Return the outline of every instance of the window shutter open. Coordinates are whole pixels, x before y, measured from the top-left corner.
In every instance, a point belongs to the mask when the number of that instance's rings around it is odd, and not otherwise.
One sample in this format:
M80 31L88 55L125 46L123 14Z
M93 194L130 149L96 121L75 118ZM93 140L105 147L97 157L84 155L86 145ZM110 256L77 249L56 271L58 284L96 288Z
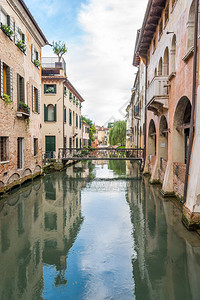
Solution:
M64 108L64 123L66 123L66 108Z
M18 25L17 27L16 23L14 23L15 25L14 24L15 32L15 44L17 44L18 38Z
M10 98L13 102L13 70L14 69L10 68Z
M8 14L7 18L7 22L10 27L10 28L14 34L14 28L13 27L14 23L13 25L13 20ZM12 34L10 38L12 39L10 40L14 40L14 35Z
M6 71L6 90L8 95L11 96L11 71L10 67L7 66Z
M38 114L40 114L40 92L41 91L37 90L38 98Z
M17 75L17 103L18 105L16 106L19 106L20 98L20 77L18 73Z
M54 92L56 95L56 84L54 84Z
M44 121L48 121L48 111L46 106L44 103Z
M4 61L0 60L0 96L3 97L3 62Z
M32 110L34 113L35 101L34 88L33 84L32 86Z
M44 85L44 94L45 94L47 89L47 85L45 83Z
M57 105L55 103L54 110L54 121L58 121L56 119L56 109Z
M22 34L22 40L26 46L26 51L23 53L27 54L27 38L25 34Z
M31 57L33 63L34 61L34 45L32 43L31 48Z
M24 82L24 78L21 77L20 92L20 100L21 102L25 102L25 89Z

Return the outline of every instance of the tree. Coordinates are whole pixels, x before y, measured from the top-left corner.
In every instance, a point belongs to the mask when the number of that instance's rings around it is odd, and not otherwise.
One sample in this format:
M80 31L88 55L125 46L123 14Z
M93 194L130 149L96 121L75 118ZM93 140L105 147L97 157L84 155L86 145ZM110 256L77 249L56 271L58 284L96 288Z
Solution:
M111 128L109 135L109 141L110 145L114 145L121 144L121 145L126 143L126 122L124 121L117 121L116 123L115 121L113 128Z
M58 62L60 62L62 57L67 51L66 45L65 43L60 41L56 42L53 41L53 46L52 44L54 55L55 53L58 57Z
M83 116L81 116L81 119L87 123L89 126L90 124L89 135L90 143L94 141L95 140L94 135L95 132L96 134L96 129L93 123L93 121L88 118L87 118Z

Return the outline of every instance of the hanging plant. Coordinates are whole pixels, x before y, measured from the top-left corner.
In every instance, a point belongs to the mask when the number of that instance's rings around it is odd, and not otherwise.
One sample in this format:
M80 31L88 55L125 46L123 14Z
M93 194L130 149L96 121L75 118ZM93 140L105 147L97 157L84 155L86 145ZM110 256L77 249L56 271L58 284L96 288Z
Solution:
M1 24L1 28L4 33L9 37L10 37L10 39L13 34L13 30L9 27L11 26Z
M13 102L10 98L10 96L4 93L3 95L3 99L6 106L8 106L10 103L14 103Z
M26 48L27 48L25 43L23 42L25 41L18 40L16 46L17 44L17 46L24 54L26 52Z

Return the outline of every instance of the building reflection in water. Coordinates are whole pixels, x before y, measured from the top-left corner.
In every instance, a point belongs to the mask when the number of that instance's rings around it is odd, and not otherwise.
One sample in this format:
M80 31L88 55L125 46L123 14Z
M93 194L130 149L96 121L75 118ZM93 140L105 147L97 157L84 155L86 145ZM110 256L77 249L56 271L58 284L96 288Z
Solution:
M137 253L137 258L132 260L133 272L133 277L135 284L135 291L136 299L192 299L199 299L200 291L200 286L198 280L200 276L200 243L199 236L195 233L187 231L181 222L181 212L176 203L167 198L163 199L160 195L159 188L149 185L148 178L143 178L140 180L127 181L127 200L130 207L131 219L133 226L133 235L135 242L135 249ZM136 172L134 168L130 171L129 165L126 172Z
M64 172L48 175L43 178L25 185L19 190L14 190L1 205L0 210L0 255L1 259L0 278L0 300L21 299L43 299L43 292L45 288L44 266L52 266L56 271L54 281L54 286L67 285L67 280L65 274L67 267L67 255L75 240L80 229L83 219L81 215L81 190L86 184L86 182L91 172L92 164L88 170L87 164L83 166L79 165L71 167Z

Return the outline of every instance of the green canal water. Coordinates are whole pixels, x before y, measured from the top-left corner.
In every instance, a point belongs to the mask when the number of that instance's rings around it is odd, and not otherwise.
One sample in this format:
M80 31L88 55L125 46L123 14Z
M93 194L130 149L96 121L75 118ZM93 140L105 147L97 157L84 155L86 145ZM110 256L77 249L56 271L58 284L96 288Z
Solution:
M196 233L187 231L181 223L181 213L176 203L168 199L163 199L160 195L158 187L149 185L147 178L141 177L137 164L131 164L127 162L111 162L96 164L91 162L73 166L64 171L45 176L14 190L0 202L0 300L10 300L14 299L37 300L41 299L50 300L62 299L71 300L101 300L106 299L113 300L150 299L185 300L200 299L200 238Z

